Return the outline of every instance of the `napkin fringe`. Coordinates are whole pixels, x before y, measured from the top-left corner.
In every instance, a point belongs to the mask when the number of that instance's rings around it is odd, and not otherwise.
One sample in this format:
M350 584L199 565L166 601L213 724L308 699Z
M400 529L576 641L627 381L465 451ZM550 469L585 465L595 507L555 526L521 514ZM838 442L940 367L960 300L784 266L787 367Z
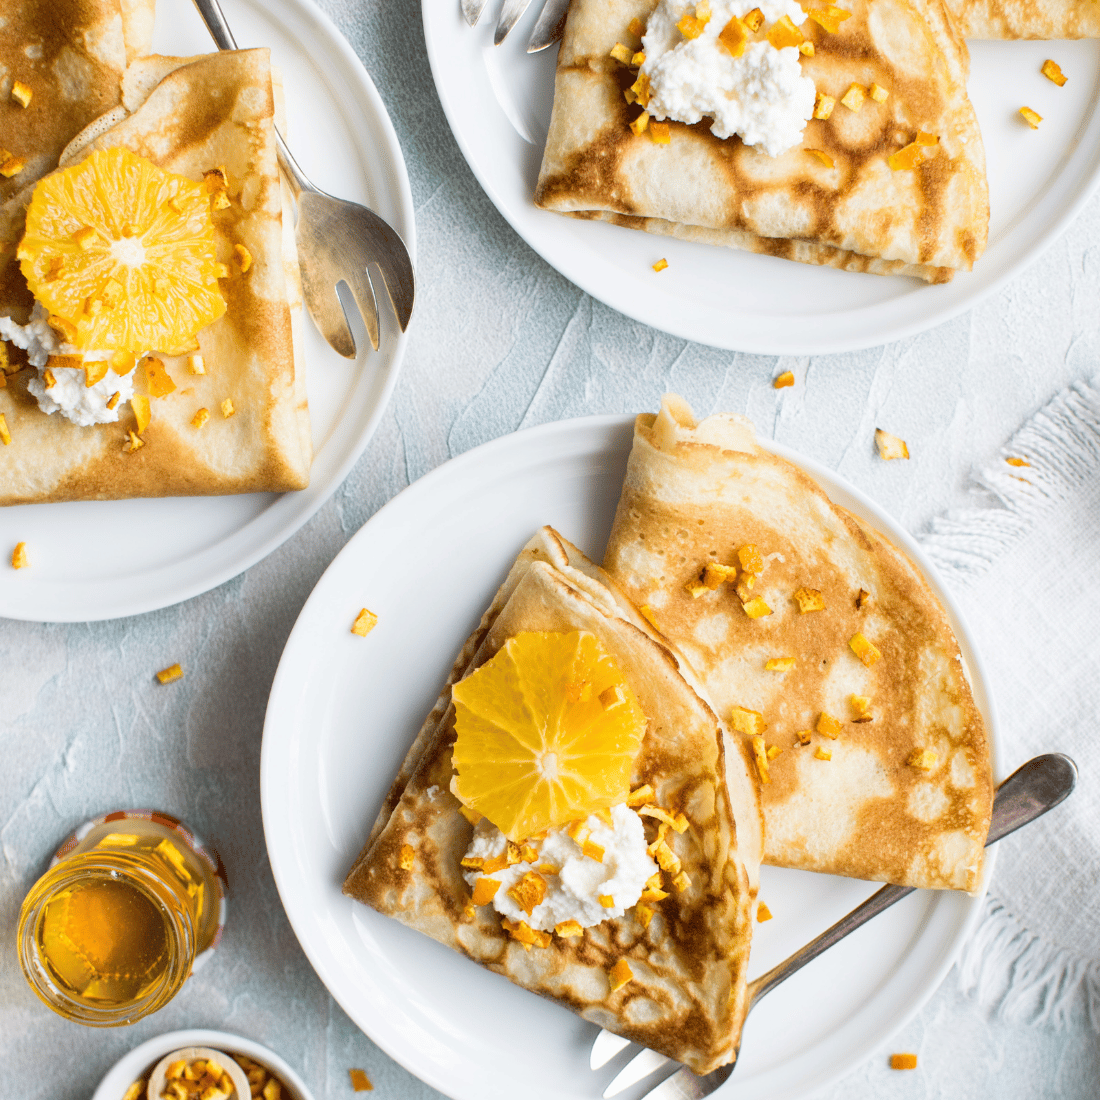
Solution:
M1100 965L1047 942L1040 935L1025 928L997 898L986 896L982 918L975 932L964 947L957 964L960 988L1011 1021L1062 1027L1083 1015L1095 1031L1100 1031Z
M1010 439L994 462L974 475L974 487L986 505L954 511L933 521L920 542L951 587L965 588L983 575L1018 540L1027 534L1047 509L1065 502L1100 475L1100 390L1095 383L1077 382L1053 399ZM1062 1027L1083 1012L1094 1030L1100 1031L1100 964L1052 944L1039 932L1026 928L995 896L987 896L981 921L957 960L960 988L1012 1020ZM1023 459L1028 465L1011 465L1006 459Z
M1100 390L1088 382L1077 382L1042 409L1002 447L999 458L974 476L975 490L988 499L987 507L956 510L933 520L920 542L936 566L961 588L981 577L1013 543L1027 533L1044 510L1065 500L1100 473ZM1028 466L1009 465L1009 458L1024 459Z

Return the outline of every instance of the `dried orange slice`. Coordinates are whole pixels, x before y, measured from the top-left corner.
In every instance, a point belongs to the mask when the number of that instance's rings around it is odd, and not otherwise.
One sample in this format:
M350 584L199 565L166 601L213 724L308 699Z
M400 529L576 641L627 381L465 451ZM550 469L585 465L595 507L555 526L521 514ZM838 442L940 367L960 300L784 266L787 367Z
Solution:
M195 334L225 313L226 305L218 286L214 233L209 196L202 184L165 171L123 148L94 152L84 161L43 178L37 185L28 209L26 232L17 254L32 293L54 315L64 319L75 329L75 345L81 349L178 354L195 349Z
M626 801L633 763L645 732L646 718L616 665L596 637L588 632L528 632L512 637L494 657L453 688L457 736L452 760L457 773L451 788L464 805L484 815L514 842Z

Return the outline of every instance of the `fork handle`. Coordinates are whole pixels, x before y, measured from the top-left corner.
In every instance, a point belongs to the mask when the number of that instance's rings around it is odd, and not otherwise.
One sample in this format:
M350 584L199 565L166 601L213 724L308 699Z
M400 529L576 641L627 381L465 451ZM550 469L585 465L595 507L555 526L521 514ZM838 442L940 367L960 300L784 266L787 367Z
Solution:
M207 29L219 50L238 50L238 45L227 22L219 0L192 0ZM297 163L277 128L275 127L277 154L280 166L290 183L296 197L303 191L315 192L318 190L311 182Z

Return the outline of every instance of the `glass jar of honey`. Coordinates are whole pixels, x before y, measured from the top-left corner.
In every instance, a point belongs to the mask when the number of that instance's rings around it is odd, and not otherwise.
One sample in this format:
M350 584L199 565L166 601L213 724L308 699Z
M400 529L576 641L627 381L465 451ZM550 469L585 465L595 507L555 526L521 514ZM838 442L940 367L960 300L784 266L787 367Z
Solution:
M226 916L225 872L216 854L173 816L151 811L118 811L85 823L63 843L47 873L34 885L23 904L18 933L20 960L26 979L40 999L64 1017L89 1026L114 1026L131 1023L164 1006L217 945Z

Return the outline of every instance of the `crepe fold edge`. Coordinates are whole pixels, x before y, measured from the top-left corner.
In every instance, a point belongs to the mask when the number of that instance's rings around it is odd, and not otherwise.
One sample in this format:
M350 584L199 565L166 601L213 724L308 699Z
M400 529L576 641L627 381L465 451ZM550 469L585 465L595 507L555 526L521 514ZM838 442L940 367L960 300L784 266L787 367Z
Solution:
M702 1073L735 1057L746 1006L745 980L757 866L747 867L744 850L752 851L752 832L759 837L760 819L751 780L733 791L734 800L750 791L751 803L734 805L725 779L728 771L747 768L739 753L731 762L721 725L710 708L681 677L678 659L647 630L618 614L623 597L606 584L601 571L550 528L543 528L525 547L472 635L460 652L444 690L410 750L367 841L344 882L344 892L462 952L525 987L563 1004L595 1023L666 1053ZM508 620L532 599L554 621L556 604L576 607L646 655L654 674L680 684L678 691L714 729L714 791L719 819L727 821L716 872L728 884L705 904L694 900L692 911L715 940L698 947L709 977L695 984L686 966L679 1006L664 981L632 983L634 996L645 998L647 988L662 1005L669 1036L641 1017L634 1019L620 995L591 997L592 982L603 982L604 969L592 962L629 931L637 950L626 955L637 973L647 974L646 951L637 946L639 931L630 912L604 934L602 924L588 931L581 949L556 937L551 948L533 950L529 957L502 933L496 914L480 915L472 925L460 918L458 900L452 899L452 915L444 917L435 894L446 894L446 871L434 871L445 884L424 890L417 881L403 888L391 869L402 844L411 838L429 868L453 864L455 898L466 893L457 867L470 835L470 826L457 814L457 802L446 788L453 728L449 686L490 657L505 640ZM447 805L435 815L450 815L450 831L460 830L464 838L457 845L449 836L446 856L422 855L433 828L418 821L427 800ZM701 1008L696 984L707 987L721 1004ZM402 890L419 898L415 904L399 900ZM685 1013L679 1033L675 1025L677 1011ZM722 947L720 955L707 952L717 945ZM570 629L560 624L545 629Z

